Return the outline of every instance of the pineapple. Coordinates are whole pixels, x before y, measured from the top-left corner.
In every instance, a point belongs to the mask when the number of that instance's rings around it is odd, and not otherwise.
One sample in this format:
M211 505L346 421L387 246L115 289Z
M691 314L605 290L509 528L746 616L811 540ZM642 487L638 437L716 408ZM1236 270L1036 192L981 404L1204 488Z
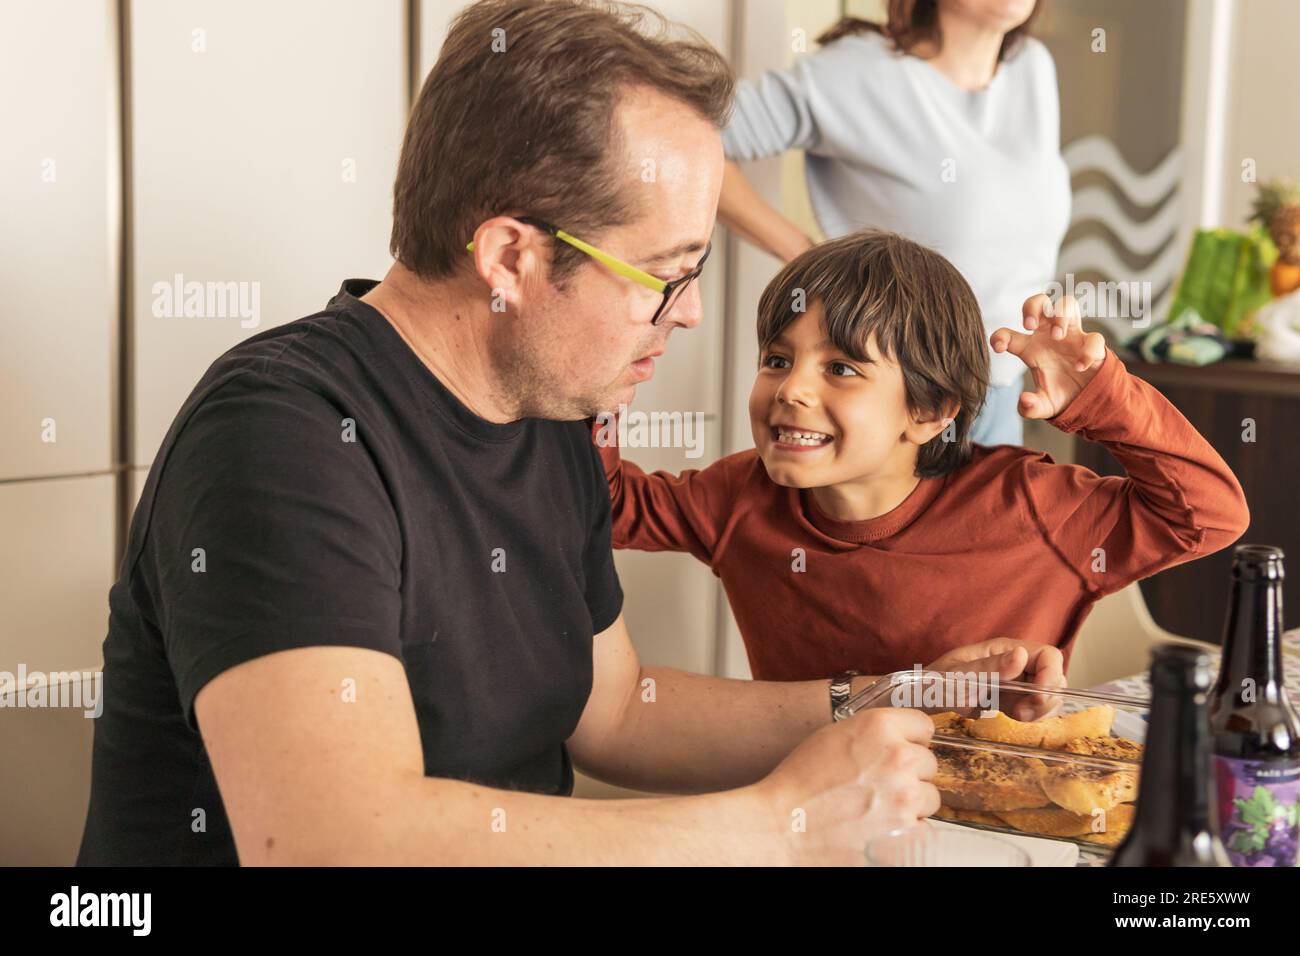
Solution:
M1251 220L1267 228L1278 251L1278 257L1270 272L1270 285L1274 296L1281 296L1300 288L1300 183L1289 179L1278 179L1259 184Z

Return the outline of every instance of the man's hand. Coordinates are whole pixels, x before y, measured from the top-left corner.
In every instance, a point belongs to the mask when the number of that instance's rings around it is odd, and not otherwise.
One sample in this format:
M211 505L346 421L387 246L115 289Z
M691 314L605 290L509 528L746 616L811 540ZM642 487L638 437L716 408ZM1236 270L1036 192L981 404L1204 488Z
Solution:
M1063 667L1063 657L1059 649L1051 645L1008 638L995 638L957 648L944 654L925 669L936 672L984 673L997 674L999 681L1017 681L1047 688L1066 686ZM1034 720L1048 715L1060 704L1056 695L1030 695L1025 693L999 692L999 709L1019 720Z
M864 865L868 840L893 830L913 826L939 809L939 794L931 781L937 771L937 761L927 746L933 734L933 724L921 711L901 708L864 711L848 720L826 726L806 739L753 789L761 798L774 828L784 833L790 863L818 865Z
M1076 299L1066 295L1056 304L1044 293L1028 298L1022 307L1024 327L1032 332L1027 334L1003 327L995 331L989 340L996 353L1011 351L1031 369L1036 385L1035 391L1021 393L1018 410L1027 419L1049 419L1061 413L1097 373L1105 357L1105 341L1101 334L1083 332Z

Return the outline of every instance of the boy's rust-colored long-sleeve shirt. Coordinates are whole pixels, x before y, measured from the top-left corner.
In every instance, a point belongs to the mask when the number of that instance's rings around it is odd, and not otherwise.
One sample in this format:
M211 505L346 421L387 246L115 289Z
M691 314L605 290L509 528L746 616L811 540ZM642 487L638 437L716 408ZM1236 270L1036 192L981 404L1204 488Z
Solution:
M611 494L614 548L689 552L710 566L722 582L743 636L754 678L762 680L816 680L851 668L875 675L925 665L959 645L1002 636L1055 644L1068 656L1075 636L1094 602L1134 581L1225 547L1242 535L1250 520L1241 487L1220 455L1155 388L1128 373L1120 359L1109 351L1098 373L1051 424L1104 445L1126 470L1127 477L1101 477L1081 466L1055 463L1048 455L1015 446L975 446L969 463L945 477L926 478L892 511L870 520L843 522L823 514L807 492L774 484L753 449L724 458L702 470L647 474L612 447L601 447Z

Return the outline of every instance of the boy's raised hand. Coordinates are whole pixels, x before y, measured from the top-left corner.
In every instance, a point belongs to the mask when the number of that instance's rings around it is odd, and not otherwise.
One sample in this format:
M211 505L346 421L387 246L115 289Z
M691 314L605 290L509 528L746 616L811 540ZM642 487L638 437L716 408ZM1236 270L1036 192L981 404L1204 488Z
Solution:
M1030 335L1003 327L995 331L989 340L993 350L999 353L1008 351L1022 359L1032 372L1036 385L1035 391L1021 393L1018 409L1023 418L1048 419L1061 413L1096 374L1105 358L1105 341L1100 333L1085 333L1082 328L1077 302L1072 296L1065 296L1056 304L1044 293L1027 298L1022 308L1024 325Z

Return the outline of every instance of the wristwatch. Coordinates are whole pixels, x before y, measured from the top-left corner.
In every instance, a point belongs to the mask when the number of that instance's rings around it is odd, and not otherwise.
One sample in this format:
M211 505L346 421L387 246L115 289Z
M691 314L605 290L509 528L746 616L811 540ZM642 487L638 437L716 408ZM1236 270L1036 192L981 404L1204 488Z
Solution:
M832 721L839 721L845 717L838 712L840 707L848 701L851 695L852 677L861 676L861 672L854 670L847 670L832 678L829 686Z

